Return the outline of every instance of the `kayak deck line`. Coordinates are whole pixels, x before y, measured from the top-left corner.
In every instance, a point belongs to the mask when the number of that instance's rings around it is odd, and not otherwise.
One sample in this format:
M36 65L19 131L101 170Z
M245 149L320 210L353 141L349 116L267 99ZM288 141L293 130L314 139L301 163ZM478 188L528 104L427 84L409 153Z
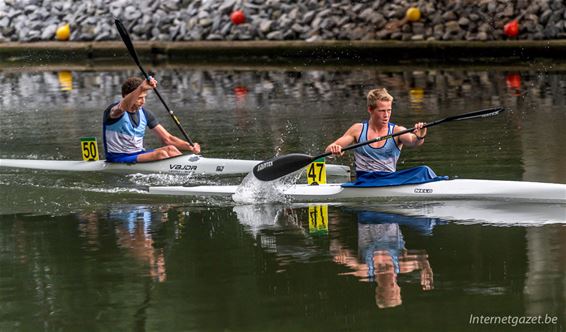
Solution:
M405 200L503 200L566 204L566 184L518 181L489 180L456 179L417 184L381 187L343 187L339 184L324 184L315 186L303 184L294 184L282 192L291 202L332 202L370 200L394 200L398 199ZM239 186L214 186L209 185L188 187L178 186L148 187L149 194L162 195L176 195L209 197L214 196L220 196L231 197Z
M245 174L251 172L254 166L262 161L256 160L227 159L215 158L207 158L197 155L184 155L162 160L144 163L127 164L123 163L111 163L104 160L92 161L43 160L23 159L0 159L0 167L32 169L38 170L55 171L96 172L134 173L155 173L217 175L222 175ZM350 177L350 169L348 166L327 164L327 172L329 176Z

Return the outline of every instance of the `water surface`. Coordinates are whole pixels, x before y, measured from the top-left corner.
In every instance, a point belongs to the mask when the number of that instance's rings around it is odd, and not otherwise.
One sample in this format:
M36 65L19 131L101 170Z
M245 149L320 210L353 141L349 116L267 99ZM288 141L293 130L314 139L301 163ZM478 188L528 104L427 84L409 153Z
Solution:
M239 183L240 178L194 178L190 176L87 174L0 169L0 330L379 330L500 330L505 329L564 330L565 309L563 224L545 224L548 213L566 222L566 206L512 205L494 202L484 204L376 202L329 205L293 205L283 204L239 205L226 200L194 200L146 195L147 185ZM365 95L370 88L385 86L395 98L392 121L405 126L494 106L503 106L513 110L494 118L446 124L431 128L423 148L403 151L398 168L427 164L440 174L452 177L566 183L565 119L566 75L561 71L538 66L480 68L414 67L200 67L165 65L155 67L160 92L207 157L261 159L292 152L317 154L355 122L366 118ZM122 80L137 73L133 67L95 66L86 69L63 65L43 68L7 67L0 70L0 158L55 159L80 160L79 137L100 136L102 110L117 97ZM558 324L513 325L470 325L473 316L557 316ZM147 104L173 134L179 134L154 95ZM148 134L147 146L158 146L158 142ZM332 162L351 164L350 156Z

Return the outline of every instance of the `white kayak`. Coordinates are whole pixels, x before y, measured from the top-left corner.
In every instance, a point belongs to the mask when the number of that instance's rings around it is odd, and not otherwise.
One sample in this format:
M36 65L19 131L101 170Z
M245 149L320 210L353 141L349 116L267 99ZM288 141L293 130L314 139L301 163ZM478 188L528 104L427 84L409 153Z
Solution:
M289 202L331 202L354 201L389 200L501 200L524 201L551 203L566 203L566 184L512 181L460 179L431 182L422 184L381 187L343 187L339 184L308 185L304 184L296 184L286 188L282 193ZM199 186L187 187L179 186L149 187L149 194L166 195L213 196L226 196L230 197L235 194L238 186L233 185L229 186Z
M253 167L262 161L255 160L248 160L207 158L197 155L183 155L176 157L152 162L131 164L117 163L111 163L103 160L95 161L40 160L24 159L0 159L0 167L20 168L55 171L98 172L133 173L162 173L185 174L212 175L224 175L245 174L251 172ZM327 164L327 174L331 176L341 176L350 178L350 169L348 166Z

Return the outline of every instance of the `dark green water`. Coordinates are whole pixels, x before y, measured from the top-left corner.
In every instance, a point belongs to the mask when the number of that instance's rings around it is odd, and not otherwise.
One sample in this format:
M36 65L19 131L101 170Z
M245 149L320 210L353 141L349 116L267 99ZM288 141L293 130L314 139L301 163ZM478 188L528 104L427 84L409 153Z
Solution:
M566 208L562 205L501 207L500 203L466 207L466 214L445 214L446 209L464 211L462 205L447 206L436 203L361 203L344 205L238 205L225 200L197 201L144 195L144 186L186 183L224 184L238 183L240 179L193 179L187 176L74 174L0 169L0 330L155 330L172 331L403 330L526 330L563 331L566 308L565 229L562 223L544 224L537 208L566 222ZM545 68L438 68L422 69L390 67L327 68L277 68L222 69L157 66L160 90L194 140L202 144L205 157L264 159L278 153L301 152L316 154L354 122L365 118L365 94L369 89L385 85L395 97L393 121L405 125L499 105L513 110L496 118L440 125L430 130L426 144L420 149L403 151L400 168L428 164L439 174L455 177L566 183L565 130L566 73ZM5 68L0 73L0 158L80 159L79 137L100 136L102 109L116 97L121 81L136 71L96 67L71 71L72 85L70 91L60 68ZM474 317L540 317L544 320L535 324L472 324ZM154 95L147 103L174 134L178 133ZM328 208L328 218L312 219L312 214ZM498 213L495 223L483 212ZM158 145L149 135L148 146ZM556 324L544 323L546 318L557 320ZM336 162L351 163L349 156Z

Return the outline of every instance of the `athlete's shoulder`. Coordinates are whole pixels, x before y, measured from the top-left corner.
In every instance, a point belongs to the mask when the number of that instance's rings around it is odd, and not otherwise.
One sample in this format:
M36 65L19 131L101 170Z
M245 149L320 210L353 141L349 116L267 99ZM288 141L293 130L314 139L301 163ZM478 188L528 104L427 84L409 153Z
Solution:
M395 133L399 132L402 131L407 129L403 126L397 125L393 123L390 123L390 125L392 125L394 129L393 130L394 134Z
M367 122L368 121L366 121L362 122L355 123L350 127L353 129L362 129L365 124L366 126Z
M115 101L117 102L112 102L112 103L108 105L108 107L104 110L103 115L103 122L109 124L113 123L117 121L122 117L114 118L111 117L111 112L114 107L119 104L119 101Z
M359 123L355 123L349 128L347 132L351 134L358 134L362 131L364 124L365 123L360 122Z
M112 102L107 106L105 110L109 110L113 107L119 103L119 101L114 101Z

